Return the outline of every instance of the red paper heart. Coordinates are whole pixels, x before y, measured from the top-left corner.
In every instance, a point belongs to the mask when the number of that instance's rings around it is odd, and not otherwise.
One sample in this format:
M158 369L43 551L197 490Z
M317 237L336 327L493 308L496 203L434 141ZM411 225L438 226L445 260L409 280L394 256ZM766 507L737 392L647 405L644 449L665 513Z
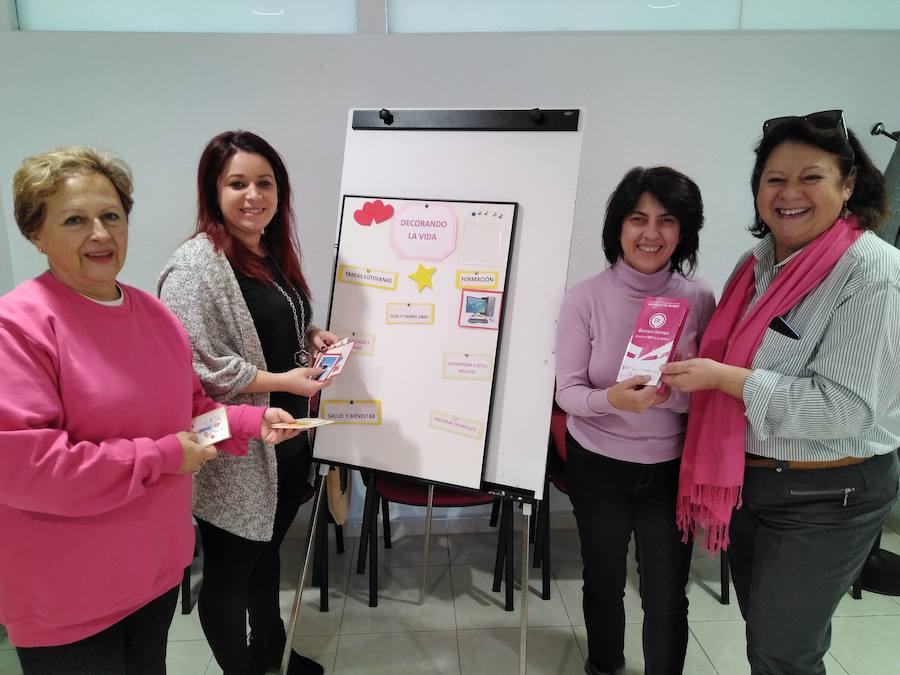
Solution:
M361 225L366 226L370 226L372 222L381 223L391 218L394 213L394 209L392 205L385 205L380 199L372 202L365 202L362 209L354 211L354 220Z
M371 225L373 218L371 214L365 209L363 209L354 211L354 220L361 225L366 226ZM368 206L368 203L365 205Z

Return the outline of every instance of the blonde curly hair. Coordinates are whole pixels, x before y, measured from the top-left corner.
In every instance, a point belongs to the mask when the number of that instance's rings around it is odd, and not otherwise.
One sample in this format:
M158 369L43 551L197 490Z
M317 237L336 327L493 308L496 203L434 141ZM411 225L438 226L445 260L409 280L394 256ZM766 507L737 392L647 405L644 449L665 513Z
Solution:
M13 194L14 216L20 231L29 241L40 228L46 214L45 201L56 192L65 180L73 175L94 174L102 175L110 180L117 192L126 215L130 214L133 204L132 194L133 190L131 170L125 162L116 156L85 146L68 146L26 158L13 178Z

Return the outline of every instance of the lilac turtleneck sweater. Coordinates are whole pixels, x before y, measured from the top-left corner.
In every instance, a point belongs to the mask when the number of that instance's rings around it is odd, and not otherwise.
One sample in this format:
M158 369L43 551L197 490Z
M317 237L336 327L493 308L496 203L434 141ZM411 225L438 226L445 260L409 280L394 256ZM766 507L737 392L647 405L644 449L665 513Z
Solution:
M701 279L688 279L664 269L652 274L641 273L620 259L617 264L570 289L564 299L557 324L556 351L557 403L568 415L567 427L572 436L586 449L615 459L646 464L671 460L681 456L689 395L672 390L669 400L642 413L618 410L608 402L607 392L614 384L626 348L644 299L649 296L663 296L688 299L690 310L676 350L685 358L697 354L700 337L715 308L714 295L708 283Z

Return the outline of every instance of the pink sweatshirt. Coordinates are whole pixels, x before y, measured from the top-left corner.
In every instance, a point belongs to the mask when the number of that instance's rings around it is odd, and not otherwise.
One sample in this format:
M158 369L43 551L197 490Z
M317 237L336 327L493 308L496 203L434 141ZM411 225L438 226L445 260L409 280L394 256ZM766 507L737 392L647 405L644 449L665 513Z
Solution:
M6 624L12 644L23 647L60 645L76 641L103 630L178 584L185 566L191 562L194 540L191 518L191 475L176 475L184 455L175 433L189 430L191 417L218 406L206 396L192 368L190 341L175 316L153 296L123 285L124 301L120 307L103 306L74 292L47 273L24 283L0 299L0 542L0 623ZM220 451L244 455L250 437L259 435L263 409L238 405L227 410L233 438L217 445Z
M705 280L684 278L665 269L652 274L640 273L620 259L617 264L570 289L566 295L558 318L556 343L557 403L568 415L567 430L585 449L619 460L649 464L672 460L681 455L689 395L673 390L668 401L641 414L615 409L608 401L607 392L614 384L627 346L644 300L647 296L665 296L688 299L690 310L676 349L685 358L697 354L700 337L715 308L714 294Z

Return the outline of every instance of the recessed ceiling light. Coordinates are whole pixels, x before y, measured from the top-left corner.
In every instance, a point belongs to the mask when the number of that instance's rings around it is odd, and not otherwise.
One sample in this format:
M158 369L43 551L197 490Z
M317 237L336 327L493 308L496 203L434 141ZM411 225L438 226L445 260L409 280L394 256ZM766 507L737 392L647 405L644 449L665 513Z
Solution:
M260 10L253 8L255 9L251 9L251 13L261 16L274 16L283 15L285 11L282 7L276 10L267 11L265 10Z
M648 7L654 9L665 9L674 8L680 6L680 0L674 0L670 2L652 2L648 3Z

